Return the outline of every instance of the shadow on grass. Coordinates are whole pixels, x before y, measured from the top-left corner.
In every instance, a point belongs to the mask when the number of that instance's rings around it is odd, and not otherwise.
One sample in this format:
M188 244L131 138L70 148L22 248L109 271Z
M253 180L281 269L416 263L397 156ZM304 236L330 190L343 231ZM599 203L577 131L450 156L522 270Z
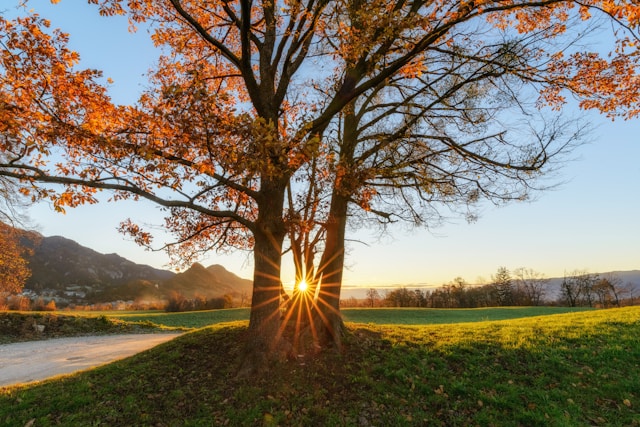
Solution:
M330 351L275 364L262 375L240 381L234 374L241 354L246 322L240 322L207 328L189 334L128 359L89 372L28 387L4 389L0 393L0 425L24 425L35 419L34 425L107 425L111 426L234 425L525 425L529 426L640 425L640 397L636 373L640 356L640 308L584 313L514 321L438 326L393 326L351 325L342 355Z

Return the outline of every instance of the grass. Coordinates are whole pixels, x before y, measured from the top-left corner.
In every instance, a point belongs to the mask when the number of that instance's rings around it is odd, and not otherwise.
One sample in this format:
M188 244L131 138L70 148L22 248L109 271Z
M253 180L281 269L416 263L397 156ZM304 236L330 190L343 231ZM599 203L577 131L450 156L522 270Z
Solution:
M235 309L213 310L175 313L155 312L128 312L124 313L114 312L104 312L108 317L130 322L142 323L147 322L167 327L193 329L207 326L224 322L243 320L249 320L250 308L239 308Z
M640 307L634 307L504 320L440 325L381 325L349 323L343 354L328 351L318 355L275 364L265 374L246 381L235 376L247 321L224 323L200 329L133 357L93 370L32 385L0 389L0 425L71 426L196 426L229 425L240 426L311 425L348 426L352 425L535 426L640 426Z
M249 319L249 308L173 313L157 311L47 312L0 312L0 344L28 340L79 335L138 332L155 332L163 330L193 330L219 323ZM392 324L431 324L454 323L510 319L580 310L586 308L530 307L515 307L509 308L457 309L427 309L407 308L403 309L387 308L360 309L346 308L342 312L346 321L361 323ZM41 335L35 331L33 326L34 322L45 326L45 332Z
M353 308L341 310L346 321L361 323L421 325L430 324L443 324L486 321L503 320L544 315L566 313L593 309L586 307L503 307L497 308L457 309L392 308Z
M507 308L452 309L396 308L346 308L341 310L345 321L360 323L391 324L412 324L416 325L473 322L492 320L503 320L526 317L590 310L585 307L574 308L564 307L511 307ZM166 327L187 328L199 328L222 322L249 320L249 308L244 308L235 309L215 310L179 313L149 312L104 312L106 316L129 322L148 322Z

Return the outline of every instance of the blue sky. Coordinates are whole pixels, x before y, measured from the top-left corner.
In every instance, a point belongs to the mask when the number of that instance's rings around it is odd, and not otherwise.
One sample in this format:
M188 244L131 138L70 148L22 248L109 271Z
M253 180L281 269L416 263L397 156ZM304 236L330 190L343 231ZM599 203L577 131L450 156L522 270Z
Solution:
M383 237L366 230L352 231L348 238L366 243L351 243L344 277L346 286L437 286L460 276L472 283L482 279L488 280L501 265L509 268L528 267L552 277L578 269L594 272L640 269L640 119L614 122L595 113L582 113L595 129L589 137L591 142L572 153L574 160L562 167L557 178L564 182L559 188L539 194L535 201L498 208L485 206L477 223L467 224L463 218L453 218L444 226L427 231L399 226ZM133 35L127 32L126 18L100 18L95 8L80 0L63 0L56 6L49 5L49 0L31 0L30 7L70 34L70 46L82 56L81 66L102 69L114 81L110 94L119 103L134 103L145 81L144 74L154 62L156 55L145 31ZM120 221L130 216L142 222L158 222L162 216L149 202L94 205L69 209L66 215L57 214L46 204L34 205L29 215L44 235L61 235L103 253L117 253L135 262L164 267L168 261L166 255L143 250L116 232ZM203 265L220 264L240 276L250 278L252 274L251 255L245 252L231 255L213 254L202 260ZM290 264L284 268L284 281L293 280ZM5 1L8 13L15 13Z

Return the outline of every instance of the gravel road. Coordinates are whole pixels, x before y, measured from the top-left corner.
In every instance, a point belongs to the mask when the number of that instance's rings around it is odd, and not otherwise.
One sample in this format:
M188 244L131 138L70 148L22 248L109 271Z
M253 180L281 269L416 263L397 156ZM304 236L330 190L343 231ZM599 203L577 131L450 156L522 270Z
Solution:
M163 334L138 334L95 336L63 338L0 345L0 387L22 383L38 381L57 375L71 373L106 364L135 354L172 339L181 334L161 333Z

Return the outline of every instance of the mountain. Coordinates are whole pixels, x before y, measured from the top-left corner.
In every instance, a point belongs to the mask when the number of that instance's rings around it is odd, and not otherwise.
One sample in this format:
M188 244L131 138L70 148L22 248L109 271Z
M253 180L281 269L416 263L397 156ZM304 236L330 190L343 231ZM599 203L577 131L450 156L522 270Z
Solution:
M176 291L188 298L199 295L209 298L220 297L226 294L239 295L251 291L252 282L229 272L220 265L214 265L207 268L195 263L189 270L179 274L166 270L157 269L147 265L136 264L116 254L102 254L66 238L58 236L48 237L39 236L29 244L34 252L28 258L29 264L32 274L25 285L24 292L28 294L47 296L69 302L88 303L143 299L147 300L164 299Z
M228 271L222 265L213 265L209 267L205 267L198 263L194 263L189 269L182 273L177 274L160 285L160 289L163 294L167 295L173 292L178 292L188 298L192 298L198 295L208 298L214 298L228 294L238 298L243 293L250 294L252 287L252 280L243 279Z
M136 280L163 281L172 277L175 273L169 271L157 269L147 265L136 264L116 254L102 254L83 246L72 240L59 236L43 237L36 242L33 255L29 257L29 264L32 274L24 287L36 291L44 289L62 290L72 286L90 286L111 287L125 284Z

